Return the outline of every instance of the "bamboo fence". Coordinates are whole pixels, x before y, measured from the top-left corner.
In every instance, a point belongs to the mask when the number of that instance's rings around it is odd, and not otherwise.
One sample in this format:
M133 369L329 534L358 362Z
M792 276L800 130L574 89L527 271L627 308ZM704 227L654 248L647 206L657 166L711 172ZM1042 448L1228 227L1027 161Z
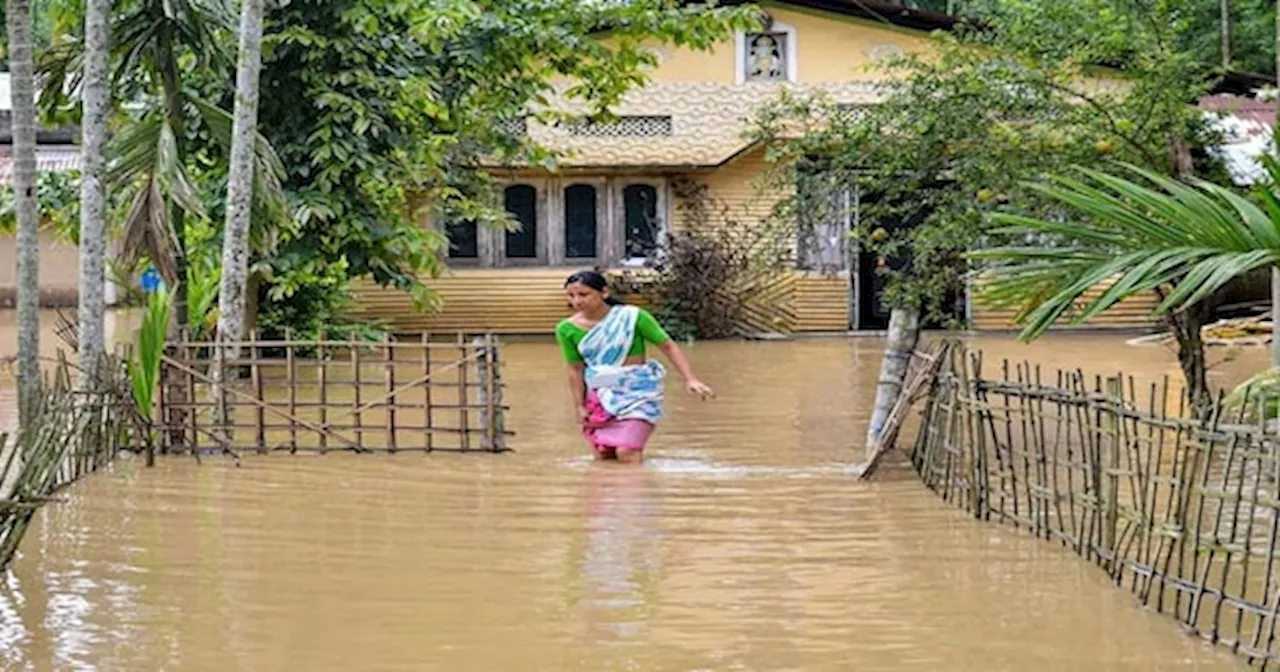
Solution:
M1079 370L1047 373L1034 365L1003 362L996 373L988 376L981 356L954 345L943 350L946 361L932 381L910 459L924 483L944 499L981 520L997 520L1067 547L1104 569L1116 585L1128 588L1142 604L1174 617L1191 632L1229 648L1263 669L1277 669L1277 617L1280 613L1280 543L1280 429L1275 421L1245 424L1245 410L1228 417L1220 402L1208 416L1190 420L1187 403L1168 381L1138 390L1132 378L1121 375L1088 377ZM1261 409L1266 399L1244 404L1243 409Z
M378 342L328 339L297 340L290 333L279 339L250 338L239 342L196 341L184 338L169 350L162 363L159 415L163 452L176 453L192 451L321 452L342 449L359 453L413 451L502 452L508 450L501 354L499 341L493 336L423 334L407 339L388 338Z
M12 559L36 511L45 503L53 500L57 491L109 463L121 449L128 447L131 435L141 426L130 398L121 360L110 356L93 391L77 390L73 384L73 367L65 358L59 357L49 376L45 379L35 400L32 420L13 434L0 434L0 570L4 569Z

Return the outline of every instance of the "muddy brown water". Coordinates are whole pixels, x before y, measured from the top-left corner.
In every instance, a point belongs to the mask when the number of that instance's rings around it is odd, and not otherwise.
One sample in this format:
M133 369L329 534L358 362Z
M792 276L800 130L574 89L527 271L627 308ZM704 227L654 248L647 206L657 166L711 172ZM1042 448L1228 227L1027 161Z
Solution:
M642 466L592 463L577 436L553 343L511 342L505 350L515 452L503 455L287 456L248 457L238 469L222 458L168 459L151 471L126 458L64 492L67 501L42 509L17 561L0 586L0 669L27 670L1244 670L1241 660L1181 633L1173 619L1140 609L1099 570L1065 550L998 525L973 522L937 499L900 466L887 467L870 485L853 481L882 347L877 338L768 343L704 343L691 348L691 359L721 397L704 405L672 389L669 415ZM970 339L992 358L1008 356L1102 372L1124 369L1149 382L1178 372L1172 356L1161 348L1124 346L1121 336L1057 334L1029 347L1000 335ZM1248 351L1213 373L1219 382L1237 380L1264 362L1265 352ZM11 353L11 333L0 323L0 347Z

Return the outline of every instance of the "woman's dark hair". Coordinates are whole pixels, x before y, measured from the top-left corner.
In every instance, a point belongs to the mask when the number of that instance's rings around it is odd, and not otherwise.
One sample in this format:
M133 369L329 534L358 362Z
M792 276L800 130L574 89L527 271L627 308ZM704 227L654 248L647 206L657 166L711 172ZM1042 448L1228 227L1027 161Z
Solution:
M595 270L583 270L570 275L566 280L564 284L565 288L573 284L581 284L597 291L603 292L607 290L608 286L607 280L602 274ZM605 303L612 306L621 305L624 303L610 295L605 297Z

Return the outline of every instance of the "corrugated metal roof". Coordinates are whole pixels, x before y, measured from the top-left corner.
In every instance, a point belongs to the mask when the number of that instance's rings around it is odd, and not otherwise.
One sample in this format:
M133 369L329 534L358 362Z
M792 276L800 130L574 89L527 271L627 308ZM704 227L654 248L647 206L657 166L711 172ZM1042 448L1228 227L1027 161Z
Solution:
M63 172L80 169L80 147L73 145L46 145L37 147L36 160L38 172ZM12 146L0 146L0 184L10 184L12 175L13 165Z
M1225 162L1234 182L1241 186L1255 183L1263 176L1264 170L1257 158L1266 152L1274 151L1273 138L1277 107L1276 102L1230 94L1217 94L1204 97L1197 101L1197 107L1212 117L1214 128L1223 134L1225 142L1214 150Z

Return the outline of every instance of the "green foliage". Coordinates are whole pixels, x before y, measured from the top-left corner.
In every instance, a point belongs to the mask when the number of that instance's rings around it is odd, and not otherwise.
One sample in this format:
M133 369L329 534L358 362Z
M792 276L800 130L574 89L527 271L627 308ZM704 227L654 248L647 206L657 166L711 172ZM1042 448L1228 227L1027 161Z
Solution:
M988 216L998 208L1051 216L1062 208L1026 186L1023 181L1073 165L1097 165L1116 158L1167 171L1175 170L1173 146L1199 147L1211 138L1190 104L1203 89L1204 69L1189 55L1170 46L1180 27L1176 20L1155 21L1121 11L1122 4L1106 0L1060 3L1048 9L1028 0L1010 0L979 30L935 36L936 54L928 57L906 56L887 64L900 79L887 87L880 104L850 108L820 96L786 96L760 114L760 135L765 140L800 132L800 140L780 144L772 152L779 186L801 186L778 206L777 217L799 223L802 240L815 224L838 216L840 190L857 192L860 218L853 233L858 244L886 261L877 271L887 276L884 299L889 306L919 306L935 322L951 318L950 297L964 290L968 266L963 252L983 243ZM1098 63L1125 63L1122 71L1098 69Z
M1233 423L1239 420L1249 423L1254 423L1264 420L1270 420L1280 417L1280 369L1268 368L1251 377L1232 390L1223 400L1222 417L1224 422Z
M566 101L587 101L589 111L601 112L644 79L644 70L656 61L641 41L650 39L705 49L751 21L750 10L681 6L659 0L587 4L576 0L420 3L403 0L299 0L271 13L264 48L263 86L271 91L261 100L260 129L275 144L289 172L285 184L292 196L297 229L281 236L279 253L268 259L263 325L290 326L302 335L335 322L347 297L347 281L360 276L410 292L422 307L433 301L422 279L440 274L447 241L442 232L422 226L422 214L441 220L468 219L496 227L507 223L485 164L552 164L553 155L510 130L510 124L531 113L548 120L567 116ZM613 30L609 44L597 39L604 28ZM559 91L552 85L558 78L566 82Z
M74 172L40 172L37 178L37 194L38 210L43 217L42 226L54 230L60 239L78 243L79 221L79 186L78 174ZM2 184L0 188L0 233L11 236L16 230L15 202L12 184Z
M1142 182L1095 170L1077 169L1078 177L1056 176L1031 188L1070 208L1073 216L1048 220L1012 214L997 214L994 219L1007 226L992 233L1014 237L1015 243L972 253L974 258L998 263L985 272L989 282L986 299L995 305L1018 308L1018 322L1025 321L1022 339L1032 340L1078 305L1079 311L1071 321L1082 322L1129 296L1168 287L1167 296L1156 309L1157 314L1184 309L1207 298L1229 282L1253 270L1280 265L1280 199L1269 189L1260 190L1261 207L1230 190L1199 179L1185 183L1127 164L1123 167ZM1114 276L1115 283L1091 301L1081 302L1085 292ZM1268 158L1265 163L1273 180L1280 179L1280 164Z
M144 418L149 422L152 418L154 397L159 381L160 367L164 352L172 305L171 297L166 289L161 289L149 295L146 309L138 334L137 346L133 354L133 358L127 364L127 370L137 408Z

